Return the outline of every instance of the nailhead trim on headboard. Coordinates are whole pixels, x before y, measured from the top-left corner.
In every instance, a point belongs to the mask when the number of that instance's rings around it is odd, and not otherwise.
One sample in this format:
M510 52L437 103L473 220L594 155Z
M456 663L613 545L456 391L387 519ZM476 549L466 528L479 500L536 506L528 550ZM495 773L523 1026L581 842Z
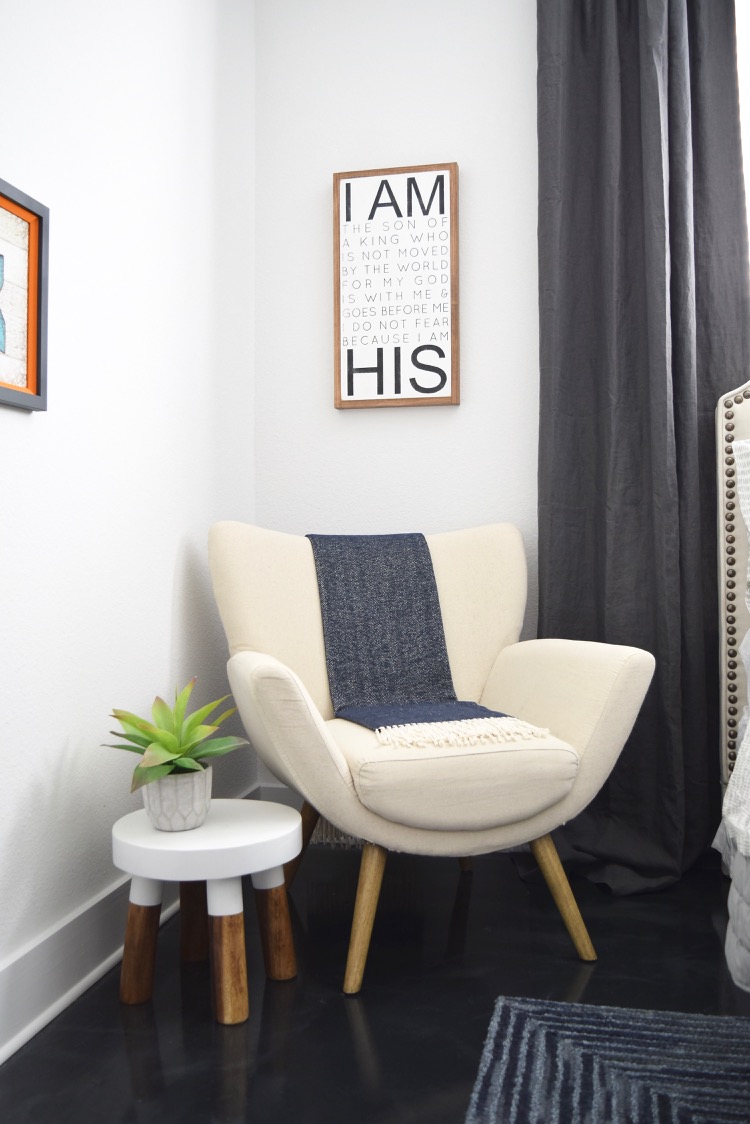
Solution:
M744 672L739 657L739 647L747 624L744 593L746 574L737 572L738 535L747 535L739 508L736 484L736 468L733 443L737 437L750 436L750 414L747 418L737 410L750 400L750 384L722 397L717 408L717 459L719 490L719 572L721 667L721 781L724 786L734 768L737 755L737 728L747 695ZM743 432L737 433L739 417L743 422Z

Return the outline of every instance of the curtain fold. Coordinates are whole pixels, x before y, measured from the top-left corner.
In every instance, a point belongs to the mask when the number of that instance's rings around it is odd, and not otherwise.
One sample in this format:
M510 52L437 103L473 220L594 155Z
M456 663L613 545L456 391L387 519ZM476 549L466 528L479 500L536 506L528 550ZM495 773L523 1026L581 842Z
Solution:
M729 0L538 0L539 275L540 290L539 634L633 644L654 652L657 672L640 717L610 780L591 806L557 836L561 854L621 894L674 882L710 843L720 817L718 757L718 594L713 411L719 395L750 378L750 306L746 218L739 128L734 3Z

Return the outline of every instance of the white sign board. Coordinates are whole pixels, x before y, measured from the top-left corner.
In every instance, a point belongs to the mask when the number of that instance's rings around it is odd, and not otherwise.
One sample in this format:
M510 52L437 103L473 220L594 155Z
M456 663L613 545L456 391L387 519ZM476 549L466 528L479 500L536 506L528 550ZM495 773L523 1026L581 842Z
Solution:
M335 407L340 408L410 405L455 405L459 403L458 265L458 169L456 163L334 174L334 213Z

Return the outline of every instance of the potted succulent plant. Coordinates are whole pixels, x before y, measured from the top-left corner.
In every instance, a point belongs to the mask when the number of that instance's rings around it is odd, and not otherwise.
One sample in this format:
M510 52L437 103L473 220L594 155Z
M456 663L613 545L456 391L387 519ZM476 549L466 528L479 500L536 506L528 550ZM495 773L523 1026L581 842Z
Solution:
M151 721L123 710L113 709L112 716L122 725L122 731L110 731L123 741L107 747L123 749L140 754L141 760L134 770L131 791L142 788L144 804L153 824L161 830L183 830L199 826L206 817L210 803L212 770L203 763L249 743L245 739L232 736L214 737L220 725L237 710L233 706L215 718L210 717L228 696L223 696L188 715L187 705L196 681L195 677L180 691L175 693L175 704L171 708L160 696L154 700Z

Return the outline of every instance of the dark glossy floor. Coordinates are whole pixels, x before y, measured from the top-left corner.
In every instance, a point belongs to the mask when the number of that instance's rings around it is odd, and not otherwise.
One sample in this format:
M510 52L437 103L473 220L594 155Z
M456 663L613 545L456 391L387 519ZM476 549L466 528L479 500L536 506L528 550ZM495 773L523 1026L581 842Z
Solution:
M250 890L246 894L251 1017L242 1027L220 1027L211 1018L207 966L179 967L177 917L161 929L154 1003L126 1009L118 1002L118 970L112 971L0 1068L0 1119L6 1124L157 1124L177 1122L336 1124L459 1124L464 1118L496 996L519 995L590 1003L728 1014L750 1014L750 996L733 986L722 958L727 883L712 855L672 890L620 900L586 882L572 880L600 960L586 967L577 960L544 884L536 876L521 882L508 855L477 858L473 874L460 874L456 861L390 855L363 991L359 997L345 998L340 991L359 852L318 847L309 850L291 894L300 975L288 984L264 981Z

